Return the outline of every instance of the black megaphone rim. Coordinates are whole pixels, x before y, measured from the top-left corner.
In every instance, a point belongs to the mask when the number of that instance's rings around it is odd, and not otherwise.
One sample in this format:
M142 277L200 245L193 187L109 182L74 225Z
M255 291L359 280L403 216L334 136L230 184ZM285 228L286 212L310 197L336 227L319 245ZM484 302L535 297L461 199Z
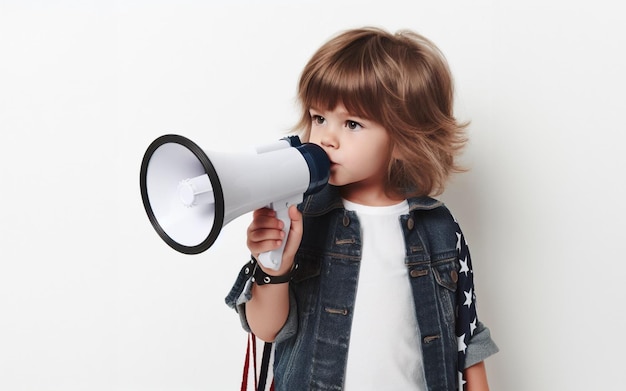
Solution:
M143 205L150 221L152 225L160 237L172 248L179 252L187 254L198 254L205 251L213 245L219 234L223 226L225 213L223 191L219 178L215 169L209 158L199 146L189 139L183 136L174 134L166 134L155 139L149 146L146 151L142 160L140 172L140 187ZM183 245L172 239L161 226L151 207L147 187L147 173L149 164L153 154L158 148L167 143L174 143L179 144L185 147L194 154L203 167L210 180L213 190L215 202L215 215L213 225L209 233L205 239L197 245L189 246Z

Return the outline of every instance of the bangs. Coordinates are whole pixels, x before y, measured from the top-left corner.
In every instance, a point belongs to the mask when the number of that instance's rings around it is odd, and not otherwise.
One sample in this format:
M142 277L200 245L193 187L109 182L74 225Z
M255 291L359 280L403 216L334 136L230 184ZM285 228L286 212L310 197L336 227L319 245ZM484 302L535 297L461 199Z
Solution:
M308 72L302 76L299 90L301 102L305 109L314 108L322 110L333 110L339 105L343 105L349 113L367 119L382 118L381 105L383 97L380 93L381 89L372 61L371 56L365 49L359 46L358 50L347 49L329 60L320 61L308 67Z

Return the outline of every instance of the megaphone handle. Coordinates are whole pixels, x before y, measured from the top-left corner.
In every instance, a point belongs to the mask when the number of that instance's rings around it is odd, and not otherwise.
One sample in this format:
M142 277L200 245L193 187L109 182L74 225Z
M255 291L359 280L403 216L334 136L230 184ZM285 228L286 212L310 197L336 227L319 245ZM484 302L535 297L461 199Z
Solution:
M276 211L276 217L284 223L283 230L285 236L280 247L274 250L260 254L258 259L264 267L274 270L279 270L282 263L282 257L289 232L291 223L288 213L289 206L302 202L302 194L297 197L272 203L268 206Z

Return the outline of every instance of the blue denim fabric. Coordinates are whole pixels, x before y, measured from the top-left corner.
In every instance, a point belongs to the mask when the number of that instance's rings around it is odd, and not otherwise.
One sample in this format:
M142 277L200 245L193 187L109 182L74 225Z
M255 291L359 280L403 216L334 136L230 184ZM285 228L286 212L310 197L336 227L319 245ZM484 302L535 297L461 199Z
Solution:
M274 372L276 390L341 390L343 386L362 248L359 222L355 212L345 210L336 188L329 186L321 192L306 199L299 207L304 217L304 236L296 257L298 268L290 284L291 308L287 322L276 338ZM429 390L457 390L457 360L457 340L455 334L456 284L458 271L456 224L447 208L440 201L427 197L409 199L409 214L401 217L400 221L405 238L406 250L405 261L413 293L417 320L421 338L426 380ZM497 351L487 328L480 323L468 347L467 366L480 361ZM249 298L249 276L243 270L225 301L239 312L245 330L249 330L245 317L245 303Z

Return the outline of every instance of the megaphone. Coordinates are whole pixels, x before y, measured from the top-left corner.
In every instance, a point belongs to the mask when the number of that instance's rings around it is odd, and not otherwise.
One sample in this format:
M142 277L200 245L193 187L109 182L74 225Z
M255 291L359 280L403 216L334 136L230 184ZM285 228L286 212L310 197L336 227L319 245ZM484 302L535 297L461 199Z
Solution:
M173 249L186 254L198 254L210 248L217 238L223 226L241 215L263 207L269 207L275 210L279 219L283 221L286 239L290 225L288 209L291 205L300 203L306 195L319 191L327 184L330 173L329 158L320 146L310 143L302 143L297 136L292 136L239 153L204 151L190 139L179 135L168 134L157 138L149 145L142 160L140 172L140 187L143 204L149 219L159 236ZM264 266L276 270L280 268L285 239L281 248L260 255L259 260Z

